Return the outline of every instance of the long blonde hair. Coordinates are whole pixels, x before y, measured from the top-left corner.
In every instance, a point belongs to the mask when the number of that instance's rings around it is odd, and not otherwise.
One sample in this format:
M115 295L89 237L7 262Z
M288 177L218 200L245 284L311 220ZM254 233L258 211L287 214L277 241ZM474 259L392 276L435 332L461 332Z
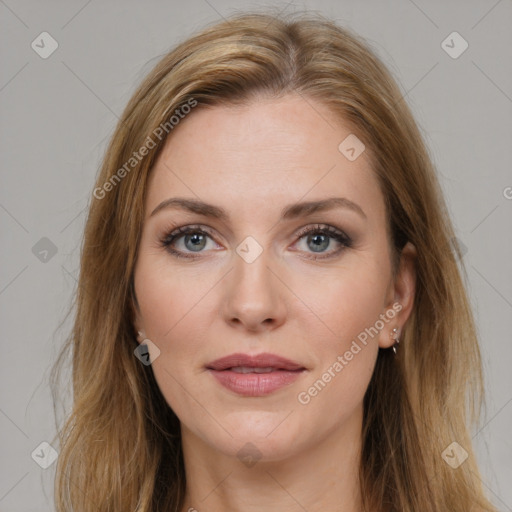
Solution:
M368 149L385 201L396 271L401 249L408 240L417 248L417 277L414 309L404 329L397 357L381 349L364 402L362 459L359 472L364 511L441 512L496 511L483 493L467 427L477 422L484 402L481 363L474 321L461 275L466 273L447 209L429 156L416 123L393 77L361 38L318 15L282 17L265 14L243 14L211 26L166 54L140 85L123 112L107 150L91 201L83 242L73 330L54 368L60 368L68 355L72 360L73 409L59 432L60 451L55 484L55 499L58 512L113 511L177 512L182 506L186 484L178 419L161 395L150 366L145 366L133 355L137 344L133 324L133 273L141 231L148 175L167 137L173 135L169 117L184 104L213 105L249 102L261 94L276 98L291 92L323 103L350 125ZM445 458L465 450L469 457L456 469L447 463ZM130 160L150 139L155 144L142 159ZM156 136L167 122L166 136Z

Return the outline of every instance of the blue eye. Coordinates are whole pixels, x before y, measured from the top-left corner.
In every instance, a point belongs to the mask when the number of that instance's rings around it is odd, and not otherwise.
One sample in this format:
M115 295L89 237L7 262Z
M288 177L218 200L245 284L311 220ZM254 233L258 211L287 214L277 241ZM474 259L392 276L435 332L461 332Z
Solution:
M295 235L300 240L306 239L306 249L304 252L314 254L306 257L316 260L330 258L336 256L344 249L352 246L352 240L342 232L331 226L325 225L317 225L313 226L308 226ZM212 233L200 226L185 226L177 229L166 235L161 241L162 246L175 257L192 259L198 257L192 253L204 252L209 240L213 241ZM326 251L332 244L333 239L340 247L338 249ZM181 241L182 247L178 249L176 247ZM317 254L322 256L313 256Z
M326 259L337 255L345 248L352 247L352 240L342 232L331 226L320 225L306 227L298 233L299 241L305 238L306 240L306 246L314 253L322 255L320 256L314 256L310 259ZM333 240L342 247L326 252L325 250L330 247L332 240Z
M200 251L205 247L206 241L205 234L201 233L195 233L189 234L184 235L184 244L187 249L190 249L195 252Z
M187 255L187 251L199 253L207 246L207 237L212 238L209 232L198 226L186 226L179 228L165 236L161 244L172 254L178 257L191 258L196 257L192 255ZM175 244L182 239L185 247L185 251L176 249Z

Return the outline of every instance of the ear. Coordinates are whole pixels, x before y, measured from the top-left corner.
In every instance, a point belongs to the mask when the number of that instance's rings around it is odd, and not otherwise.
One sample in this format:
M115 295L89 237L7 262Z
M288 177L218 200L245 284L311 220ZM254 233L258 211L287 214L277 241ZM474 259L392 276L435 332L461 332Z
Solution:
M389 348L393 346L396 338L400 339L402 331L413 309L416 286L416 266L417 252L415 246L408 241L401 252L399 267L397 274L393 283L391 283L387 300L385 315L388 320L381 332L379 338L379 348ZM393 334L393 328L397 328L397 332Z
M141 343L147 338L145 330L143 326L139 320L137 319L134 323L134 327L137 333L137 340L139 344Z
M142 343L146 339L146 335L144 325L142 321L140 309L134 292L133 287L132 290L130 304L130 313L132 324L136 332L137 342Z

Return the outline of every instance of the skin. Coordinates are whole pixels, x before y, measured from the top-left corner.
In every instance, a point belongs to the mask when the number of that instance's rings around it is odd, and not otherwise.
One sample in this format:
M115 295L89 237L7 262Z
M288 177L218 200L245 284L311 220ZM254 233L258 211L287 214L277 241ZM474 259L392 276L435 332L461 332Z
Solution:
M138 305L135 327L161 350L151 366L163 395L180 419L187 483L185 511L288 511L361 510L358 478L363 402L379 349L393 346L392 328L402 329L412 309L415 285L415 248L409 243L402 252L400 272L392 279L389 241L387 237L384 200L365 151L352 163L337 148L352 131L319 102L291 94L279 99L256 99L246 106L220 106L195 110L174 129L156 163L148 184L145 219L135 271L135 289ZM264 397L242 397L224 388L205 370L206 363L235 352L251 354L271 352L296 361L307 369L295 382ZM357 336L390 310L395 302L402 307L366 344L307 405L297 399L348 349ZM292 203L325 199L342 196L360 205L367 218L343 207L280 221L281 209ZM173 246L196 259L176 258L160 242L172 229L189 225L209 227L212 234L198 253L183 235ZM179 209L165 208L150 216L158 204L174 196L199 200L224 208L230 217L225 221ZM297 236L301 227L330 225L352 237L353 245L346 248L329 236L319 253L307 235ZM254 238L264 250L254 262L248 264L235 250L248 235ZM249 468L236 454L242 449L256 452L259 460ZM313 257L332 255L315 261Z

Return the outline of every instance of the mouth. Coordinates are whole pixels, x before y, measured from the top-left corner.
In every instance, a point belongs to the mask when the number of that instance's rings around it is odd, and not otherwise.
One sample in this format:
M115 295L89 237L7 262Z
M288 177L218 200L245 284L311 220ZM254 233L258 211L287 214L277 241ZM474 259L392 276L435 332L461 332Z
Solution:
M230 370L239 373L267 373L280 370L291 371L305 370L306 368L296 362L274 354L264 353L252 356L246 354L236 353L216 360L206 365L207 369L218 371Z
M269 373L277 371L300 371L300 369L296 370L284 370L283 368L267 367L254 367L238 366L236 367L232 367L220 371L230 371L243 374L254 373L260 374L265 373Z
M300 375L307 371L305 367L294 361L272 354L265 353L254 356L243 354L233 354L209 363L206 368L222 386L239 395L256 397L267 395L292 383L298 379Z

